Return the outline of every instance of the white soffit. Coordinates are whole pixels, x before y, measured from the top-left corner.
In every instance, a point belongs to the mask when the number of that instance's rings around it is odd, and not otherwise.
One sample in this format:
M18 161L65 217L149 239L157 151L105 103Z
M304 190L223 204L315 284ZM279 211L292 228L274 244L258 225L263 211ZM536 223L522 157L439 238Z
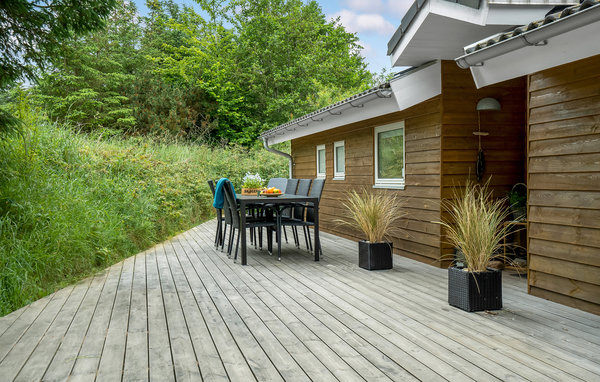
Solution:
M537 46L527 46L507 53L497 57L486 60L482 66L472 66L470 69L477 88L482 87L568 63L600 54L600 44L596 39L600 34L600 20L595 22L549 39L547 45Z
M440 94L441 94L441 61L436 62L417 71L409 75L390 82L399 110L403 110L415 105Z
M482 2L479 10L444 0L428 0L419 11L391 55L392 66L419 66L426 62L437 59L444 60L453 60L462 54L465 46L494 34L502 32L515 26L524 24L532 20L541 18L551 9L553 5L488 5L486 0Z

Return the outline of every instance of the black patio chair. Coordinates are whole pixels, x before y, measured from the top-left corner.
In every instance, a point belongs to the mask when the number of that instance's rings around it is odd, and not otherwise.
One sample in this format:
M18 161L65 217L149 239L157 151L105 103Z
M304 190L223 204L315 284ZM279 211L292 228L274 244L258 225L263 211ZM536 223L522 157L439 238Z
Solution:
M288 179L286 178L271 178L268 183L267 188L274 187L275 187L283 191L286 190Z
M217 248L221 244L223 239L222 235L223 225L223 209L219 208L216 208L217 225L215 235L215 248ZM213 180L208 180L207 182L211 191L214 201L215 191L215 184Z
M226 204L232 221L228 249L228 257L231 257L233 242L236 241L236 246L234 258L234 262L236 260L240 241L240 229L246 229L263 228L272 229L276 224L273 220L258 216L247 216L245 227L241 227L241 213L245 213L245 211L240 211L235 198L235 193L230 182L226 182L224 186ZM269 248L271 248L273 244L269 243ZM237 229L237 242L235 237Z
M290 195L296 195L296 191L298 186L299 180L300 179L287 179L287 182L284 193Z
M282 222L282 226L291 226L295 233L295 237L297 240L296 244L299 248L299 243L297 227L302 227L304 233L307 250L313 251L312 243L310 235L310 227L315 227L314 210L315 206L310 203L305 204L299 204L294 207L294 214L292 218L284 219ZM324 187L325 179L316 179L312 181L312 186L307 196L316 197L320 200Z

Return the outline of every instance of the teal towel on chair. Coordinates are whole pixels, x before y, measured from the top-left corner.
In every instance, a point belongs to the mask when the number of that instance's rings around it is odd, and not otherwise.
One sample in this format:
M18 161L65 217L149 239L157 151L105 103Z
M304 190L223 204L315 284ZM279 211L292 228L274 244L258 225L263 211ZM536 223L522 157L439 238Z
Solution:
M213 203L213 207L219 209L223 208L224 202L224 197L225 197L223 188L225 184L228 180L227 178L221 178L217 183L215 189L215 194ZM232 190L234 195L235 195L235 190L233 189L233 185L231 185Z

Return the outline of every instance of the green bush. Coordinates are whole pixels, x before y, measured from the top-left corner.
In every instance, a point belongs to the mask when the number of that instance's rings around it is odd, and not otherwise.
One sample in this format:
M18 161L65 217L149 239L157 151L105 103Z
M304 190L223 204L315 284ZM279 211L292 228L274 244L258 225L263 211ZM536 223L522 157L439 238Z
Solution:
M286 176L286 160L260 149L224 148L218 149L200 145L168 142L157 143L149 139L115 137L107 139L74 133L66 128L54 125L30 112L25 115L21 109L21 119L25 122L22 135L9 136L0 142L0 316L8 313L89 274L145 249L212 216L211 197L206 180L227 176L239 188L245 172L259 173L265 178Z

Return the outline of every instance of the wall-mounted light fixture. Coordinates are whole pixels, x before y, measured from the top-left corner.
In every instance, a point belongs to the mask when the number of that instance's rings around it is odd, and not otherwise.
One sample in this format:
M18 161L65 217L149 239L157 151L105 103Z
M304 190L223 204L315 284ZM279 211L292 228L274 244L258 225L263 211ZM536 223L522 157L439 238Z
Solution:
M472 133L478 137L479 147L476 164L476 176L478 181L481 181L483 177L485 169L485 158L484 153L482 149L481 142L481 137L489 135L489 132L481 132L480 113L482 111L501 111L501 105L499 101L495 99L490 97L486 97L479 100L477 104L476 108L478 115L478 131Z
M479 111L487 110L491 110L500 111L501 109L501 105L499 101L495 99L490 97L485 97L487 98L483 98L478 101L476 109Z

